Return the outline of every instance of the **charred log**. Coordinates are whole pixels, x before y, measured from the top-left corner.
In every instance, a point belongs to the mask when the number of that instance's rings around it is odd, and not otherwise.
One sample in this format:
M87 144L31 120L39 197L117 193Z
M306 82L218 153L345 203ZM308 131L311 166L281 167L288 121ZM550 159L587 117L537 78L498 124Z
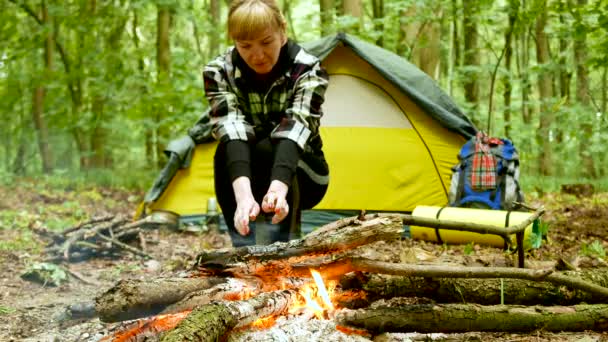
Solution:
M160 313L164 309L169 305L175 303L184 298L188 294L198 290L207 289L227 281L227 278L205 277L194 277L192 278L168 278L164 279L120 281L113 287L96 298L95 308L101 320L105 322L112 322L121 321L143 317Z
M218 341L228 332L234 328L252 323L258 319L273 315L279 315L285 313L293 303L301 300L298 291L288 290L265 293L261 294L251 299L239 301L225 301L212 303L199 307L193 311L172 330L168 332L161 337L161 341L165 342L182 341Z
M438 332L451 333L473 331L489 331L528 332L540 329L547 331L584 331L588 330L601 331L608 329L608 304L548 307L536 306L531 307L506 305L494 306L485 306L469 304L451 304L439 305L425 304L427 305L385 306L367 309L351 310L346 309L338 312L335 319L338 324L365 329L376 333L389 332L419 332L423 333Z

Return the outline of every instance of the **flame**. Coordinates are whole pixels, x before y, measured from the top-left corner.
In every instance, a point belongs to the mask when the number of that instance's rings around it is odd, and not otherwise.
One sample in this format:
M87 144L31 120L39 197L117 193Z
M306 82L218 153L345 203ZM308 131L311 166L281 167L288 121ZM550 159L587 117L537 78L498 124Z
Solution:
M303 309L313 313L317 319L323 319L326 311L333 311L334 307L329 296L336 284L330 284L330 289L329 292L319 272L312 270L310 270L314 280L315 284L310 283L305 285L300 289L300 293L304 299L304 302L300 303L291 307L289 311L293 314Z
M114 334L103 338L100 342L125 342L138 341L140 337L146 334L149 334L154 336L161 332L175 328L179 322L181 322L192 310L187 310L182 312L171 314L158 315L150 319L140 320L129 327Z
M329 294L324 283L322 278L319 272L314 270L310 270L311 273L316 284L318 289L318 293L321 297L322 298L326 308L333 311L334 307L330 299Z

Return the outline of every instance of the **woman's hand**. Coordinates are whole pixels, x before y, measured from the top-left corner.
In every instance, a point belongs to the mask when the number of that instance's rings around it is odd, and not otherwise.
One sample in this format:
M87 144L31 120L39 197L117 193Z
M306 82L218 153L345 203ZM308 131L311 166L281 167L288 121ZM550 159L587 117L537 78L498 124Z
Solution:
M260 212L260 206L255 200L252 193L249 178L245 177L239 177L234 180L232 184L237 205L234 217L234 224L236 229L241 235L245 236L250 233L249 222L254 221Z
M272 223L276 224L280 222L288 215L289 211L289 206L287 202L286 197L288 190L288 186L284 183L277 180L273 180L270 185L266 195L264 196L262 204L262 210L267 213L275 212L272 218Z

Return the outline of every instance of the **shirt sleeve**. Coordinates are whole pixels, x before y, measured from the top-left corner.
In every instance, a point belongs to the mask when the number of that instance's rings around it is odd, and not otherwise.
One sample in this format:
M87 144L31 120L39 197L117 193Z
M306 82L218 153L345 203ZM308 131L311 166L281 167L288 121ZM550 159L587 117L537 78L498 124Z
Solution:
M275 139L285 138L293 141L303 150L310 136L318 134L318 131L322 114L321 106L324 101L324 97L328 84L329 77L327 73L317 60L312 66L308 66L308 70L305 71L297 78L293 95L290 105L286 109L285 116L272 132L271 137Z
M212 126L214 139L224 142L234 140L251 141L255 135L254 131L251 125L245 121L245 117L240 107L238 97L236 93L228 81L228 69L226 60L230 54L217 58L205 66L203 73L205 91L205 95L208 100L210 108L209 115Z

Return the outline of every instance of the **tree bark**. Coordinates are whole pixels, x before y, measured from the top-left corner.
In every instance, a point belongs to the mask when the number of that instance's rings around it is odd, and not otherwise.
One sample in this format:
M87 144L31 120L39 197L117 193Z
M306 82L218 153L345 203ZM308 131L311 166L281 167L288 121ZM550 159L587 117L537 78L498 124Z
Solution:
M160 6L157 11L157 39L156 44L157 52L158 84L162 92L168 91L168 86L170 83L170 64L171 60L170 41L170 30L171 16L170 9L165 6ZM163 122L166 116L166 109L160 106L156 106L155 114L158 125L156 129L156 159L157 167L162 168L165 162L163 154L165 145L168 141L168 129L167 124Z
M365 291L368 303L382 298L405 297L431 298L440 303L474 303L486 305L501 304L501 294L504 299L503 304L530 305L571 305L583 303L594 304L605 303L604 299L589 292L577 290L547 282L505 278L499 279L443 278L435 278L415 276L399 276L376 274L367 275L351 273L340 279L341 288L346 291ZM577 278L602 287L608 287L608 269L596 270L570 271L559 274L567 277Z
M469 68L478 68L480 64L480 53L478 49L477 14L477 2L471 1L463 1L463 25L464 47L464 55L463 66ZM481 127L481 119L479 113L479 91L478 72L468 71L464 77L466 81L464 83L465 99L471 108L469 115L476 126Z
M587 29L584 25L581 13L587 4L587 0L576 0L575 8L571 11L574 15L576 28L574 36L574 60L576 67L576 96L578 101L584 109L582 112L580 140L579 145L579 152L582 159L582 174L587 177L593 178L597 178L597 173L595 169L595 164L590 149L595 119L595 111L590 107L589 79L588 70L586 65L587 61L587 51L588 49L586 39Z
M351 16L359 20L351 26L343 29L347 32L353 34L359 34L362 26L363 14L363 6L361 0L342 0L342 7L343 15L347 16Z
M381 34L379 36L376 40L376 45L383 47L384 45L384 22L383 24L384 16L384 0L372 0L372 9L374 24L374 29Z
M357 222L352 226L343 227L339 230L322 233L287 242L279 242L266 246L246 246L233 249L200 253L196 259L196 266L204 268L225 268L238 265L244 262L277 260L314 255L324 255L347 250L381 240L390 241L400 237L403 229L400 217L387 216L366 221Z
M197 307L208 304L214 301L227 300L242 300L247 299L244 297L253 297L259 294L262 289L255 284L251 284L243 279L227 278L225 282L221 282L213 287L203 289L191 292L179 301L168 306L162 311L163 314L176 313L191 310Z
M44 114L44 107L45 89L43 85L44 80L40 80L40 84L36 86L33 96L33 101L32 112L33 120L36 131L40 155L42 163L42 169L44 173L50 173L53 169L53 163L51 150L49 144L49 133L47 123ZM44 41L44 73L50 80L51 76L53 60L52 56L53 52L53 34L49 28ZM52 23L48 11L46 1L42 1L41 5L42 15L42 25L52 27Z
M285 290L260 294L253 298L247 300L231 302L227 301L223 302L215 302L198 308L194 310L172 330L160 337L162 342L185 341L218 341L229 331L238 326L246 325L252 323L258 319L274 315L280 315L286 312L292 304L302 300L297 291L289 290Z
M335 9L335 5L334 0L319 0L320 8L321 30L321 35L322 37L330 34L332 30L331 29L333 22L333 18Z
M505 65L506 73L503 78L504 90L503 96L504 106L503 119L504 117L504 133L505 137L510 138L511 136L511 129L512 125L511 118L512 111L511 106L512 86L511 79L512 57L513 53L513 33L515 28L515 24L518 16L518 1L510 0L509 3L509 25L505 34Z
M554 120L554 111L551 104L553 93L552 88L551 73L545 70L541 72L538 78L538 86L540 99L540 120L537 135L537 143L541 148L542 152L538 158L538 165L540 173L545 176L552 176L553 167L552 146L550 135L551 125ZM539 10L535 28L536 42L536 55L538 64L543 66L550 62L549 43L545 29L547 25L547 7L546 0L537 0L539 3Z
M316 265L307 264L304 270L297 265L293 267L292 274L298 276L303 276L302 272L311 268L316 269L327 278L335 278L354 271L381 274L387 274L405 276L415 276L429 278L474 278L478 279L499 278L519 279L548 282L556 286L567 286L574 289L588 292L599 298L608 299L608 288L576 277L555 273L551 270L536 270L506 267L476 267L421 265L400 264L384 262L360 258L342 258L326 264Z
M220 0L209 0L208 17L210 27L208 39L208 51L207 60L214 58L219 54L222 31L219 24L221 8L220 7L221 3Z
M582 305L567 307L556 307L492 306L484 306L468 304L448 304L446 305L414 305L390 307L379 307L371 309L345 310L338 312L336 319L338 324L352 326L376 332L406 332L435 333L440 332L449 333L475 331L495 331L528 332L540 329L544 331L583 331L588 330L603 331L608 329L608 305Z
M227 281L227 278L205 277L193 277L191 278L166 278L156 279L120 281L113 287L95 299L96 304L95 307L100 319L105 322L115 322L138 318L159 313L167 306L177 302L190 293L198 290L207 289Z

